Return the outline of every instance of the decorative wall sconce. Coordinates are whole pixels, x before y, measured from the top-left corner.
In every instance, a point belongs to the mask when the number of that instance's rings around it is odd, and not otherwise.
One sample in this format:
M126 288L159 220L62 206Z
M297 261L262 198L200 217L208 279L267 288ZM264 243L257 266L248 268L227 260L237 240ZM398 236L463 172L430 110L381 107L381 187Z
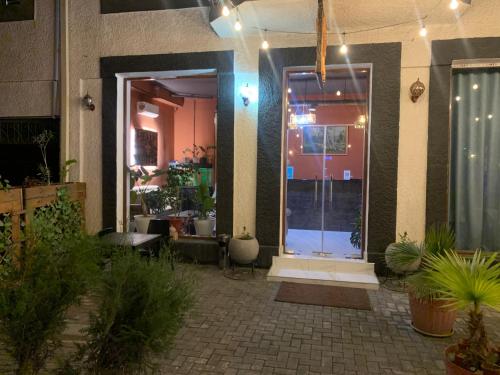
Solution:
M411 98L412 102L417 102L418 98L424 93L426 88L424 84L418 78L416 82L415 82L410 86L410 90Z
M95 106L93 97L92 97L87 93L82 99L82 104L84 108L88 110L93 111L95 110Z
M240 87L240 94L244 105L247 106L251 103L253 102L257 102L258 98L258 95L257 90L255 87L251 86L250 87L248 83Z

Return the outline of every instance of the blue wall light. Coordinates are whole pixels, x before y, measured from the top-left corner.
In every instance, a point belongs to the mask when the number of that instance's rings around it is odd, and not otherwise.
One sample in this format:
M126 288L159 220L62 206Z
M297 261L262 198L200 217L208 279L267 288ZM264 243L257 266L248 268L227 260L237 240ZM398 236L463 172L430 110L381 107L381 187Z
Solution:
M244 105L247 106L251 103L257 102L258 100L258 95L257 88L253 86L250 86L247 82L247 84L241 86L240 89L240 94L242 98Z

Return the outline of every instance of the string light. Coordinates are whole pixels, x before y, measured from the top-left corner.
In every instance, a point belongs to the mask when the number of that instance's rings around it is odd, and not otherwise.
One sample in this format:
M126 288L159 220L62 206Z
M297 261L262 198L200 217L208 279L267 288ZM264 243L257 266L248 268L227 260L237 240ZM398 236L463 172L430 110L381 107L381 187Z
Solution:
M225 4L222 9L222 14L224 17L228 17L230 15L230 11L228 7Z
M340 90L337 90L336 94L337 96L341 96L342 94Z
M267 40L267 29L265 30L264 39L261 46L263 48L261 49L267 50L269 47L269 42Z
M348 48L346 44L345 43L345 38L346 34L345 32L341 35L343 35L342 42L343 43L341 47L340 48L340 53L344 55L346 55L348 51Z
M427 29L426 28L425 23L423 26L422 24L421 30L420 28L419 35L422 37L426 37L428 33Z
M455 10L459 7L459 3L458 0L451 0L449 5L450 9Z
M239 19L240 18L238 18L235 23L234 26L235 30L237 31L241 31L242 27L242 25Z

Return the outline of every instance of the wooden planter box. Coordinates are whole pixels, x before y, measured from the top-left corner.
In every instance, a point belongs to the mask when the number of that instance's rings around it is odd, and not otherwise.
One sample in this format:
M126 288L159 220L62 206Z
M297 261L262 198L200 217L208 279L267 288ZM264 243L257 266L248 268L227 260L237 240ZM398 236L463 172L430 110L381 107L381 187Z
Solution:
M11 218L12 222L11 232L11 236L13 247L17 252L20 248L21 240L21 217L24 213L23 206L23 192L21 188L17 188L7 191L0 191L0 214L9 214Z

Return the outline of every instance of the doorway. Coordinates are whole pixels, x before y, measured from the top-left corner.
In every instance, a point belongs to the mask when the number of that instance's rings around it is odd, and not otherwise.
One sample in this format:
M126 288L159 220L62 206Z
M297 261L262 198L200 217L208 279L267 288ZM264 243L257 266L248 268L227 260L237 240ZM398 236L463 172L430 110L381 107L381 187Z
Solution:
M284 154L284 190L283 235L284 253L297 256L343 259L363 259L365 242L367 209L366 194L367 189L371 79L371 67L367 65L354 66L329 66L325 83L321 87L312 68L299 68L287 69L284 76L285 112L283 117L285 121Z

